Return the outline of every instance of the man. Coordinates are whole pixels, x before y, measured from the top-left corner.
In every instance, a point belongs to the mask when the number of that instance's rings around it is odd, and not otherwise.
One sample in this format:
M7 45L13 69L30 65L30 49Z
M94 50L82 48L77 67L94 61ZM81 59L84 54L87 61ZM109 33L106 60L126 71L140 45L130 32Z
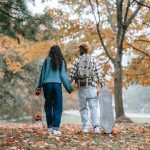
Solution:
M80 112L82 123L82 130L84 133L88 133L89 125L89 110L90 112L91 120L93 128L95 134L99 134L99 125L97 109L98 107L98 96L97 98L99 86L101 83L101 69L98 62L91 56L88 53L88 47L86 44L82 44L79 46L79 50L80 54L79 58L76 58L71 69L70 76L71 83L74 79L76 84L77 82L78 87L78 91L80 108Z

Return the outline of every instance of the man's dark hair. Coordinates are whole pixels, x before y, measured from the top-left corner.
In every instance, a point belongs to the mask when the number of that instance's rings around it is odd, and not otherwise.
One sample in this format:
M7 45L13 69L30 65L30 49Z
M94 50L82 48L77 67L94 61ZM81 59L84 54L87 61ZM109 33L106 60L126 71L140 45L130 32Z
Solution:
M80 55L87 54L89 50L88 46L85 44L81 44L79 47Z

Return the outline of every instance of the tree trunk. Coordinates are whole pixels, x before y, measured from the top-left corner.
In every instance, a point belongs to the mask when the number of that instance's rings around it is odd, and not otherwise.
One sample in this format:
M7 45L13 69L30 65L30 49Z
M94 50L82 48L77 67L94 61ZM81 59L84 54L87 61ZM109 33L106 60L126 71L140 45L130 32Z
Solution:
M115 60L114 65L115 72L114 73L114 87L115 103L116 119L118 119L120 117L124 116L123 102L122 95L122 70L121 61Z

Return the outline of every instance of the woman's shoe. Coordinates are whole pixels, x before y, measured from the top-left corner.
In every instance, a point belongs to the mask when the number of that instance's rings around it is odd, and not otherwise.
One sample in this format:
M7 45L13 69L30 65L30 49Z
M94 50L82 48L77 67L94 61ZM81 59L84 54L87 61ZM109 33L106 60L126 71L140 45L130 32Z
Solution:
M48 128L48 132L49 134L53 134L53 130L54 131L52 127L50 128Z
M53 130L53 134L56 135L60 136L61 135L61 131L59 130Z

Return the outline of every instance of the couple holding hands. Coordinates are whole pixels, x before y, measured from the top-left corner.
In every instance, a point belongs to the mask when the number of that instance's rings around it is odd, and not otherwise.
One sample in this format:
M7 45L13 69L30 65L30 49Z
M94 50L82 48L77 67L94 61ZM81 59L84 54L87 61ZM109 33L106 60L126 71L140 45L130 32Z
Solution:
M38 84L36 89L35 90L36 94L38 94L41 90L43 87L45 101L45 105L44 105L46 116L47 125L48 129L48 133L56 135L61 135L60 127L62 112L63 99L62 94L62 85L61 87L62 83L68 93L72 94L70 93L74 90L73 89L71 84L74 80L78 87L79 102L81 119L82 121L82 130L85 134L89 132L89 112L90 112L92 127L93 127L93 131L96 135L100 133L99 126L98 115L97 111L98 105L98 96L99 90L102 84L101 69L99 63L90 55L88 53L89 50L87 45L82 43L79 47L79 51L80 55L78 58L76 58L72 66L69 76L68 77L67 71L67 67L66 62L62 54L60 47L57 45L52 46L50 49L48 56L45 58L41 71Z

